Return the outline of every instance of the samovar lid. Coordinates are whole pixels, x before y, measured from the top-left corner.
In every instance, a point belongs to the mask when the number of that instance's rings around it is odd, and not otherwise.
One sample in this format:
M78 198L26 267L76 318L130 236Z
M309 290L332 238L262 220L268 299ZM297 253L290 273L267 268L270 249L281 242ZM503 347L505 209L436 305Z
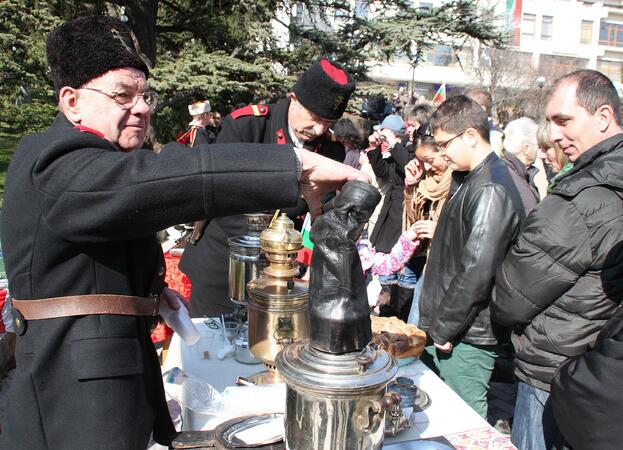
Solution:
M261 302L270 302L274 305L278 305L281 302L303 301L306 306L309 295L309 291L308 282L300 280L293 280L289 281L264 275L247 283L247 291L252 298Z
M269 227L262 231L260 238L262 247L266 252L285 253L298 251L302 246L302 237L301 233L294 229L294 225L293 221L289 219L285 213L273 221Z
M354 394L360 391L367 391L385 386L398 373L398 363L384 350L377 350L370 346L366 347L360 352L341 354L332 354L320 351L310 345L308 339L290 344L277 355L275 362L279 372L286 380L288 384L316 392Z
M248 231L258 233L267 228L270 224L272 216L271 214L263 213L252 213L250 214L245 214L245 220L247 227Z

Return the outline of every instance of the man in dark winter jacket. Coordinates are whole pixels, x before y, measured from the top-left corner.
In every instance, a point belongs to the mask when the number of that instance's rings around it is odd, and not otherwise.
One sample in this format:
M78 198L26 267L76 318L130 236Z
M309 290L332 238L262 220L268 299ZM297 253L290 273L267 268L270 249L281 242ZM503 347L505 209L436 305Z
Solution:
M623 262L620 251L623 234L623 133L620 120L620 102L615 88L608 78L596 71L582 70L565 76L555 83L549 97L546 111L550 140L559 144L574 166L570 171L560 178L550 193L531 213L516 244L506 257L496 278L496 295L491 308L493 319L503 325L514 328L513 341L516 352L516 375L519 381L511 441L520 449L549 449L559 436L548 399L551 382L557 369L566 359L583 353L594 344L597 335L623 298ZM568 394L563 389L558 393L563 396ZM568 395L576 395L571 389Z
M447 160L457 186L442 210L431 245L420 301L420 325L428 334L434 346L426 347L444 381L482 416L486 418L488 386L501 337L490 320L489 307L495 272L518 233L520 224L524 216L524 206L507 166L492 150L489 141L489 128L487 115L475 101L461 95L447 99L433 115L429 125L439 149Z
M561 365L555 375L551 385L551 399L554 416L568 446L575 450L609 450L621 447L621 414L623 410L623 393L620 376L623 372L623 308L618 308L617 312L608 321L598 336L594 348L578 356L570 358Z
M343 145L332 139L328 128L344 113L350 95L355 90L355 83L351 76L337 64L323 58L315 63L298 78L289 97L275 104L247 106L234 111L224 119L222 127L217 139L217 143L262 143L285 144L307 149L340 162L344 162L345 152ZM246 223L242 215L212 219L196 245L186 245L179 267L189 278L192 284L191 298L192 312L195 317L219 315L233 310L234 305L228 296L229 238L246 233ZM295 219L308 211L307 206L301 198L296 207L285 209L289 217Z
M17 366L9 387L7 412L0 436L1 449L96 449L145 450L151 433L157 442L167 445L176 434L167 409L157 355L149 334L162 297L175 309L179 307L179 294L164 286L165 266L161 248L156 239L156 232L171 225L209 217L295 204L302 190L312 205L319 205L318 195L308 196L318 179L338 182L359 177L358 171L306 151L268 145L202 145L191 151L176 143L166 146L159 154L141 148L157 96L147 88L148 67L136 48L129 28L118 20L104 16L81 17L49 33L46 49L61 112L47 131L23 138L10 164L7 176L2 219L2 247L12 296L17 337ZM296 181L300 167L301 190ZM319 190L336 187L333 182Z

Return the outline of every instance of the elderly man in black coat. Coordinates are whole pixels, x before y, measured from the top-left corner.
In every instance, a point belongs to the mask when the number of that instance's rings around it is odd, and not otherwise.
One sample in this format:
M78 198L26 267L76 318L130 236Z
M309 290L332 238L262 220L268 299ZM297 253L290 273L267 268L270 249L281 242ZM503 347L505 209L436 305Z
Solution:
M177 143L166 146L159 155L141 148L157 96L146 87L149 70L134 45L130 30L117 19L101 16L79 18L58 28L48 35L47 52L61 112L47 131L23 138L8 170L2 218L2 243L17 327L17 366L9 390L8 414L0 435L1 449L145 449L151 433L156 441L167 446L175 432L166 406L158 360L149 332L162 297L173 309L178 307L179 294L165 287L163 255L154 233L171 225L205 218L295 204L302 191L312 205L320 205L319 194L348 180L360 177L357 171L307 151L272 145L215 145L190 152Z
M328 129L345 111L349 97L355 89L355 82L345 70L335 63L323 58L317 61L298 78L289 97L275 104L247 106L234 111L224 119L222 129L217 138L217 143L234 143L238 142L286 144L309 150L342 163L345 157L344 147L333 139ZM228 298L229 238L246 233L246 224L242 215L214 219L206 226L204 234L195 245L187 245L180 263L180 269L187 274L192 284L191 301L193 313L196 317L219 315L233 310L234 305ZM283 209L292 220L307 212L307 204L301 198L295 207ZM288 205L280 204L282 209Z

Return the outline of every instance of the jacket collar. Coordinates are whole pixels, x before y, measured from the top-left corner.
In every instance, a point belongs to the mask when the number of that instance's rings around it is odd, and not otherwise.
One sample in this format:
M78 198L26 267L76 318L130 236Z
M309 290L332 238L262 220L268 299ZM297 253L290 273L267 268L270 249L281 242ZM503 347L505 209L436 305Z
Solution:
M613 187L619 189L623 189L623 145L623 132L604 140L585 152L579 156L571 170L561 178L558 184L551 193L567 196L575 196L582 190L589 187L601 185Z

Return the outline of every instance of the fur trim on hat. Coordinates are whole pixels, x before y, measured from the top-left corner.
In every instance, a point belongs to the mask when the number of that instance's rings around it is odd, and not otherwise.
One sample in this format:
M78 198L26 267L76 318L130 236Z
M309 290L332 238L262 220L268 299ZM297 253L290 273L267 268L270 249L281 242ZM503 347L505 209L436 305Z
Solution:
M317 61L301 75L293 87L293 91L297 99L305 108L324 119L333 120L339 119L346 109L350 95L355 91L356 84L353 78L338 64L324 58Z
M46 48L47 60L52 72L56 93L64 86L79 88L91 80L113 69L128 67L141 70L147 78L149 74L148 61L140 52L135 44L130 28L118 19L107 16L85 16L64 24L50 32L47 37Z
M192 104L188 105L188 109L189 113L193 116L203 114L203 113L207 113L211 111L211 106L209 101L205 100L206 101L201 101L193 102Z

